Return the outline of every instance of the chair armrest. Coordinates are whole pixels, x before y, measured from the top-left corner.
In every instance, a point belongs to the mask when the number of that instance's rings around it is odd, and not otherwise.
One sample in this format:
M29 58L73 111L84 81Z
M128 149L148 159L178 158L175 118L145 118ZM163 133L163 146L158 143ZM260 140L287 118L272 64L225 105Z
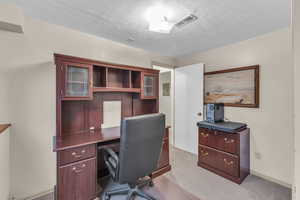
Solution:
M111 175L114 180L116 180L118 174L119 168L119 160L118 156L112 149L105 147L101 148L103 149L104 157L105 164L106 164ZM115 164L114 166L113 163L108 159L111 158L114 160Z

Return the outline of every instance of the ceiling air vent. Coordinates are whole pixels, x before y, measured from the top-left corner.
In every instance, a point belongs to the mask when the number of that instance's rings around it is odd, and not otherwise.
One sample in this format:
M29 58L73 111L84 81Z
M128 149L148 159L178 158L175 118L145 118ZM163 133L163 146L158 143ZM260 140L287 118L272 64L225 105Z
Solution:
M178 28L181 28L187 25L188 24L189 24L197 20L198 18L198 17L192 14L188 16L184 18L184 19L174 25Z

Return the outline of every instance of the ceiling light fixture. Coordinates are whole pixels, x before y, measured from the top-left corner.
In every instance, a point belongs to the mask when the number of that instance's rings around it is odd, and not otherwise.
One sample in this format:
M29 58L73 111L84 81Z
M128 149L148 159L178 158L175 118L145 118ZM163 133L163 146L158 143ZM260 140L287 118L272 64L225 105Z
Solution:
M168 21L172 16L173 13L172 13L171 9L168 8L162 5L157 5L152 7L151 7L147 10L146 14L146 18L149 24L148 28L149 30L150 31L162 33L170 33L175 23L170 23L172 22Z

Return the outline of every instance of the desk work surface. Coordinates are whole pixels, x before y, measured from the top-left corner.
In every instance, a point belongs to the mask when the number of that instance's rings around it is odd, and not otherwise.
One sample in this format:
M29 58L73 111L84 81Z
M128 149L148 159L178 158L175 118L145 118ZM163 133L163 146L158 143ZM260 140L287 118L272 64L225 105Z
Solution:
M76 134L71 134L66 136L60 137L54 136L54 143L53 150L54 152L68 149L87 145L92 144L117 140L121 139L120 138L120 127L113 127L109 128L103 128L98 130L92 131L86 131ZM166 129L170 129L170 126L167 126Z
M54 147L53 151L59 151L81 146L98 143L110 141L117 140L120 138L120 127L114 127L110 128L104 128L99 130L82 132L77 134L68 135L63 137L60 137L54 136Z

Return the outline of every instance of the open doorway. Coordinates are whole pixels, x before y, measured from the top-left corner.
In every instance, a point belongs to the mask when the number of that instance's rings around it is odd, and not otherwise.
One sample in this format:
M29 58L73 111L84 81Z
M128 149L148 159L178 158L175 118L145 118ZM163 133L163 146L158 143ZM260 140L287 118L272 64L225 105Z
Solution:
M159 79L159 111L160 113L164 113L166 116L166 126L170 126L170 133L169 137L170 141L169 141L173 146L173 139L174 141L173 132L173 123L174 103L174 70L172 67L163 65L154 64L152 69L155 69L160 70Z

